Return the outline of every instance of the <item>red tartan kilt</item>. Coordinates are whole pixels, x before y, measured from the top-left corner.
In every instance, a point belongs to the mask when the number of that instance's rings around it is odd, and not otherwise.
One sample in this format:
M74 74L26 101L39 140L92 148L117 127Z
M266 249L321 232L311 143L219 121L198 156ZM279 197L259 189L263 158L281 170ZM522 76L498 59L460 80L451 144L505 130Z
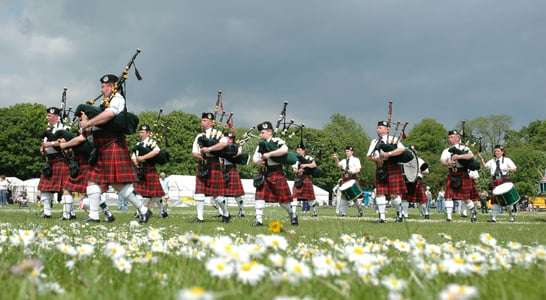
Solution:
M468 174L468 170L464 170L460 171L454 172L449 171L446 186L445 198L448 199L464 200L471 199L473 192L474 183ZM462 183L460 188L456 189L451 188L451 176L462 176Z
M38 187L38 190L42 192L58 192L62 191L64 182L67 180L68 174L68 167L64 158L65 157L59 157L61 158L49 159L49 163L51 164L52 170L52 175L47 178L40 174L40 179Z
M315 200L315 196L313 184L311 180L309 175L305 174L304 175L299 175L296 177L301 177L303 176L303 184L301 188L297 188L294 184L293 191L293 197L296 198L301 201L306 200Z
M157 172L156 166L143 166L144 171L145 175L145 180L140 180L137 182L133 183L133 187L137 194L146 197L164 197L165 193L161 186Z
M118 139L117 137L101 138L94 138L94 143L95 147L100 147L98 161L96 165L90 167L89 177L88 180L99 184L104 192L107 190L107 185L114 183L130 183L139 181L136 170L130 158L128 149L124 135L119 140L106 145L110 141Z
M478 189L475 183L474 182L471 195L470 199L474 202L480 201L480 198Z
M283 171L282 169L280 170L271 172L266 174L266 179L261 189L256 189L256 196L255 196L257 200L264 200L267 202L284 203L288 203L292 201L292 197L290 189Z
M64 189L72 192L85 193L87 188L88 182L89 166L86 158L79 156L74 159L79 161L79 166L80 168L78 176L75 178L73 178L68 174L67 179L65 182Z
M229 174L230 178L228 183L226 185L226 191L225 196L234 197L242 196L246 194L243 188L241 180L240 175L236 167L233 167L228 169Z
M414 193L405 193L402 198L408 201L409 202L418 203L422 204L427 202L428 200L424 189L423 186L422 178L418 178L416 184L416 185Z
M377 177L377 172L380 168L378 167L376 170L376 195L401 195L407 193L407 189L404 176L403 175L399 165L397 164L390 163L386 164L381 168L385 169L386 169L388 173L388 177L386 181L380 181Z
M506 182L510 182L509 178L505 178L507 179L493 179L492 182L492 191L498 186ZM492 204L499 204L498 200L496 198L492 192L491 203Z
M200 178L197 174L197 167L196 170L196 187L195 194L204 194L207 196L211 196L216 197L225 195L226 187L222 172L221 167L218 160L209 159L208 164L210 167L210 175L206 178Z

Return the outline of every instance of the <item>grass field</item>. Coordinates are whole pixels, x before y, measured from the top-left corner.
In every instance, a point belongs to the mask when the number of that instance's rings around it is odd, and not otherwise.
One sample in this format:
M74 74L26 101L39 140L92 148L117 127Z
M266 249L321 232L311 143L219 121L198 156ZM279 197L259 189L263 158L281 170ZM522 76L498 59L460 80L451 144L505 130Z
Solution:
M8 206L0 209L0 279L3 283L2 299L238 299L388 299L543 299L546 295L546 237L544 233L546 213L518 213L515 223L509 223L507 214L501 215L496 223L488 223L489 215L478 214L478 223L470 223L469 219L455 216L453 222L447 223L444 216L432 213L431 220L423 220L414 209L410 209L410 218L401 224L393 222L394 210L389 210L386 224L374 224L374 211L370 208L364 210L364 217L358 219L356 208L349 208L347 218L337 217L333 208L319 208L317 219L300 212L300 226L291 226L286 213L278 207L266 207L263 227L252 227L254 208L246 208L246 218L233 217L229 224L222 223L214 208L207 207L204 224L189 223L195 216L195 208L174 208L167 219L152 218L148 224L138 225L133 218L134 210L114 213L117 219L114 223L84 224L85 212L79 211L77 221L57 221L60 210L55 210L51 219L38 218L39 207L23 208ZM269 222L279 220L283 229L277 233L270 231ZM237 208L230 207L234 216Z

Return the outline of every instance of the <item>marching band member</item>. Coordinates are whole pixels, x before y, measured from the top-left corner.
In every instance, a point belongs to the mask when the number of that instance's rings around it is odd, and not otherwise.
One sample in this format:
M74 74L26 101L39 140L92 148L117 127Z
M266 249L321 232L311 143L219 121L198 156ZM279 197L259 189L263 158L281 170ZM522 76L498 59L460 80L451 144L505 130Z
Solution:
M376 163L376 200L379 212L379 219L375 222L380 223L385 223L385 214L387 202L386 196L390 194L391 203L397 210L397 216L396 221L401 223L402 219L401 195L407 193L407 187L401 170L397 162L391 159L404 153L405 149L404 145L395 137L389 135L389 123L386 121L379 121L377 125L376 131L378 138L373 140L370 145L367 155L368 159ZM385 152L382 150L377 151L375 146L379 143L395 143L397 148L389 152Z
M160 148L156 140L151 137L151 129L149 125L144 124L140 126L139 131L140 141L136 144L150 150L148 153L138 153L138 150L134 151L132 157L133 163L137 169L137 174L139 174L139 181L133 184L134 189L138 195L150 201L154 201L158 206L160 210L159 218L166 218L168 214L162 202L162 197L164 197L165 193L161 185L155 164L151 159L159 154Z
M200 223L204 222L204 214L205 198L210 195L215 202L221 209L223 214L222 219L222 223L229 223L231 217L228 210L224 197L225 193L225 184L219 158L211 152L215 152L224 149L227 145L227 138L222 135L217 137L212 125L215 118L214 114L203 112L201 119L201 128L202 132L197 135L193 143L192 152L192 156L200 161L196 171L196 188L194 198L196 202L197 216L192 222L196 223ZM200 143L203 139L218 139L216 144L207 146L201 146Z
M361 163L359 158L354 156L354 149L352 145L346 145L345 150L346 158L340 161L337 153L332 154L335 160L335 165L343 170L343 176L341 180L340 186L347 182L351 180L355 180L358 185L358 189L360 190L360 185L357 178L357 174L361 172ZM343 194L341 190L338 196L338 199L340 203L339 208L342 217L345 217L348 204L348 201ZM362 217L363 213L361 203L358 197L350 201L354 201L356 206L358 210L358 216Z
M406 183L406 185L408 192L402 195L402 212L404 218L408 218L409 201L419 205L419 211L423 214L425 219L429 219L429 207L426 206L429 205L425 190L423 187L423 175L428 174L429 170L427 165L423 159L419 157L417 157L418 164L417 169L417 178L415 183ZM414 144L410 146L416 156L418 152L417 148ZM430 194L430 187L427 187L427 192L428 190Z
M98 150L98 156L96 164L91 166L88 180L87 193L89 201L89 215L85 222L100 222L98 214L100 205L102 192L107 190L108 183L120 194L124 197L136 207L140 218L139 223L147 223L152 214L141 202L137 197L131 184L139 180L134 166L129 155L129 151L124 133L101 128L101 125L105 124L112 120L116 115L123 113L126 107L126 101L121 92L116 92L115 85L118 81L118 77L110 74L100 77L101 87L101 92L105 98L110 100L104 102L104 110L94 117L90 119L82 111L82 117L80 121L80 127L85 130L86 134L92 135L95 148Z
M44 207L41 217L46 218L51 218L52 197L54 193L59 193L62 191L64 182L67 180L68 174L68 167L65 162L65 158L60 151L58 142L54 135L55 131L67 129L60 120L60 109L55 107L51 107L47 109L46 118L48 122L48 130L44 133L43 142L40 148L40 151L42 155L46 156L47 160L46 168L41 173L38 187Z
M72 152L73 157L72 161L77 163L77 165L71 167L77 167L78 171L77 174L72 174L73 170L72 171L69 165L70 171L70 175L63 186L63 194L61 198L61 202L63 205L63 214L59 220L68 220L75 219L76 217L73 207L74 200L72 194L76 192L85 195L88 183L88 176L90 167L88 161L89 155L94 145L87 138L80 134L76 136L72 137L70 132L66 131L58 131L57 134L61 137L59 140L59 145L62 150L68 153ZM115 218L108 208L104 200L101 198L100 206L102 209L105 216L104 221L107 222L114 222Z
M238 217L245 217L244 211L243 200L242 196L244 196L245 192L243 188L241 178L237 169L237 165L229 160L229 159L225 158L223 160L223 165L224 179L226 183L226 190L225 197L233 197L239 208ZM229 144L235 144L235 135L231 131L224 134L227 138ZM237 153L238 155L242 154L242 148L239 144ZM226 201L227 204L227 198Z
M460 136L458 130L450 130L448 133L448 140L450 145L462 151L468 152L464 154L453 154L449 151L451 147L444 149L441 155L441 161L442 165L448 168L449 172L447 179L445 197L445 206L447 213L447 220L449 223L452 219L453 201L455 199L464 201L467 207L471 212L471 222L477 222L476 207L471 199L474 185L472 180L469 175L467 168L462 165L458 160L466 160L473 159L474 155L468 147L460 144Z
M291 220L292 225L298 225L297 213L292 212L291 205L292 196L284 173L282 164L278 163L271 159L273 157L280 157L288 154L288 148L283 140L272 136L274 132L271 122L266 121L259 124L257 128L260 133L260 140L276 144L278 148L272 151L261 153L258 145L253 156L253 163L257 165L262 169L261 173L264 177L261 186L255 182L256 189L255 198L256 220L251 226L263 226L263 215L266 202L274 202L279 203L281 207L285 209Z
M313 211L312 217L317 217L315 196L313 183L312 183L310 174L305 173L305 168L316 168L316 163L312 157L308 155L304 143L303 145L303 139L298 146L296 151L305 161L305 163L299 160L292 166L294 172L297 174L296 179L294 182L293 192L294 200L292 203L292 211L295 215L298 201L303 201L307 202Z
M505 182L510 182L509 172L516 172L517 168L514 162L509 158L505 156L505 152L502 145L495 145L494 150L494 158L489 160L488 162L485 162L481 154L479 152L477 155L480 159L481 163L483 167L489 169L492 179L492 191L499 185ZM493 194L491 198L492 210L491 208L492 216L490 222L496 222L496 218L500 210L500 206L498 201ZM513 213L512 207L505 208L509 211L509 218L510 222L514 222L515 220Z

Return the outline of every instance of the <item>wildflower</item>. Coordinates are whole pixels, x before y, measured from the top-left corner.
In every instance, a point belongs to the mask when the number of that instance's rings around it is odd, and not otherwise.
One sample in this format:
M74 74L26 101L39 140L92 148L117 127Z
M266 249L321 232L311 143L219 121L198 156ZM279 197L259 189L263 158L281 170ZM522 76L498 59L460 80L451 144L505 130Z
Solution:
M288 246L288 242L287 241L283 236L277 235L265 235L261 237L266 247L272 248L276 250L286 250Z
M105 246L105 254L113 259L116 259L125 256L126 251L125 247L118 243L114 242L108 242Z
M83 258L89 256L93 254L94 246L88 244L84 244L82 245L81 245L76 249L78 253L79 257L79 258Z
M391 274L381 280L382 285L386 287L389 291L394 292L399 292L403 291L406 287L407 286L407 282L405 280L401 279L397 279L394 275L395 274Z
M471 286L454 284L450 284L438 294L438 300L464 300L474 298L479 296L478 288Z
M127 273L130 273L132 269L132 267L131 263L127 260L125 258L121 257L113 260L114 264L114 265L119 271Z
M43 269L43 262L39 259L28 259L23 261L19 264L11 267L11 273L15 275L21 275L27 273L35 272L35 270L39 270Z
M483 233L481 234L480 235L480 241L484 244L488 246L494 247L496 244L496 239L491 236L491 235L487 233Z
M61 253L74 257L74 256L78 256L77 250L72 246L64 244L65 243L59 243L61 244L57 244L56 247Z
M280 221L278 220L276 221L271 221L269 225L269 231L273 232L274 233L280 233L282 230L282 225Z
M300 280L306 280L312 278L312 273L310 268L306 264L291 257L287 257L285 265L285 269L289 276L289 281L294 284L300 283Z
M215 257L210 259L206 262L205 267L209 272L211 276L216 277L223 279L229 279L233 273L234 268L232 264L226 263L226 262L225 258Z
M207 292L204 288L196 286L197 287L193 287L181 290L177 293L177 295L176 299L181 300L213 300L214 298L214 293L210 292Z
M262 280L266 273L267 269L265 266L255 261L250 261L252 262L245 263L238 265L235 271L238 280L245 284L255 285Z

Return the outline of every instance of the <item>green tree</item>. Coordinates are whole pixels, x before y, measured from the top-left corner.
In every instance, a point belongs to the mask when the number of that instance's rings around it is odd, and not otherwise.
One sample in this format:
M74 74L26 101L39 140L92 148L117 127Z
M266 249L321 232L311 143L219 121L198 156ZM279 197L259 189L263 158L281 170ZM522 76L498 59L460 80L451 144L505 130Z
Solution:
M40 104L32 104L24 103L5 108L1 108L0 128L2 128L2 133L0 136L0 173L9 176L14 176L24 180L39 176L44 159L40 153L39 150L41 144L40 133L47 129L46 112L46 107Z
M466 122L465 135L465 143L470 140L472 134L476 137L482 137L483 150L492 153L495 145L504 143L505 134L509 131L512 123L512 117L507 115L494 115L486 117L479 117Z

